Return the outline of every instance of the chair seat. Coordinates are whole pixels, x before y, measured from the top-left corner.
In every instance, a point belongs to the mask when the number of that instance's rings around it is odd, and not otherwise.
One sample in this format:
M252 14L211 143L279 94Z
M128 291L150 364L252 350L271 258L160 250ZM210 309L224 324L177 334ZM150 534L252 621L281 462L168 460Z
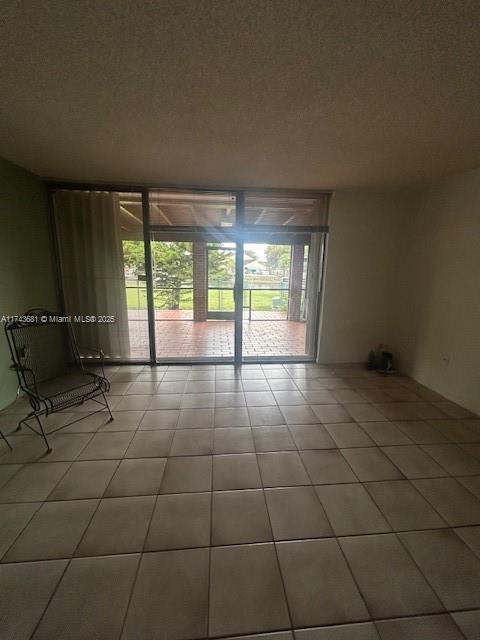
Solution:
M39 385L39 394L50 407L50 411L59 411L65 408L75 406L108 390L108 381L104 378L100 376L88 374L75 374L62 376Z

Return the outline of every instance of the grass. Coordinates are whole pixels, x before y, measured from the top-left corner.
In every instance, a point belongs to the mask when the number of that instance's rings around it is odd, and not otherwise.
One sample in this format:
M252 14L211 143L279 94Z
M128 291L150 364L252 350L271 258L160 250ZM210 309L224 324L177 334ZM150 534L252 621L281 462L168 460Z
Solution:
M260 290L252 290L252 310L257 311L267 311L275 309L282 309L286 307L288 299L288 295L287 291L283 292L277 291ZM233 292L222 290L209 290L209 311L233 311L234 307ZM127 307L130 309L147 309L146 287L126 287L127 299ZM180 309L184 310L188 310L192 309L193 303L193 296L192 291L186 291L181 294L180 303ZM168 299L165 292L155 292L155 309L168 309ZM283 306L277 307L273 306L273 298L280 298L283 302ZM249 291L244 291L244 306L248 306L249 302Z

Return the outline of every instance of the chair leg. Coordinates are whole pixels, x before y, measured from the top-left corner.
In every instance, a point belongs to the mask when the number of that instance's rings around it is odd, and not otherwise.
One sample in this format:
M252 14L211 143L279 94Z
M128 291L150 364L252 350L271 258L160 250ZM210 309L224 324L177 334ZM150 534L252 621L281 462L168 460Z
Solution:
M0 429L0 436L6 443L10 450L13 450L12 447L6 437Z
M102 390L102 394L105 404L105 405L108 410L110 417L109 422L113 421L114 419L104 392Z
M36 419L40 429L41 433L42 436L45 442L47 449L48 453L52 451L52 448L51 448L43 427L43 426L39 418L35 413L34 415L35 419Z

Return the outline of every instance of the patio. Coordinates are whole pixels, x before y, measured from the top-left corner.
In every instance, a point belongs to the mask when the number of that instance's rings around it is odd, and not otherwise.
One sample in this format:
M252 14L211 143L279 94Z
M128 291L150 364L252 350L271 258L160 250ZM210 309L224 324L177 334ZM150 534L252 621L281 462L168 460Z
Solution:
M186 357L232 357L234 353L234 322L229 320L211 320L195 323L191 318L191 311L156 310L156 342L157 358ZM243 356L305 356L306 324L302 322L286 321L282 312L252 312L252 321L244 317L243 330ZM148 358L149 349L147 315L146 310L129 310L129 326L131 358Z

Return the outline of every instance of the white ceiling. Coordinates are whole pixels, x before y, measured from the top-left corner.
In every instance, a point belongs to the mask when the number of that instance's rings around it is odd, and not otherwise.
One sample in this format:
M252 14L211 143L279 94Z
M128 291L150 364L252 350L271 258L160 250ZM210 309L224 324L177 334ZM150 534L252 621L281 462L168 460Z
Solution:
M151 2L130 0L6 0L0 9L0 155L45 177L75 180L210 186L250 186L312 188L377 187L410 184L429 180L451 172L480 165L480 2L467 0L329 0L172 0Z

